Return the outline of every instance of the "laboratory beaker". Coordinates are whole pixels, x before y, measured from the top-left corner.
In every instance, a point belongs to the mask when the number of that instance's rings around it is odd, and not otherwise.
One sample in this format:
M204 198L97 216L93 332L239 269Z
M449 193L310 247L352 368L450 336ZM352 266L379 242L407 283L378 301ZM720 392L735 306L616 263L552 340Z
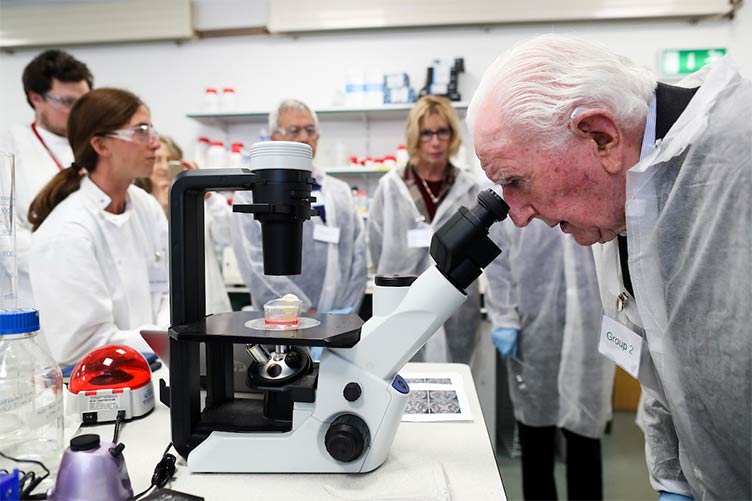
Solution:
M0 151L0 310L10 311L17 309L17 275L16 252L15 203L15 176L14 155Z

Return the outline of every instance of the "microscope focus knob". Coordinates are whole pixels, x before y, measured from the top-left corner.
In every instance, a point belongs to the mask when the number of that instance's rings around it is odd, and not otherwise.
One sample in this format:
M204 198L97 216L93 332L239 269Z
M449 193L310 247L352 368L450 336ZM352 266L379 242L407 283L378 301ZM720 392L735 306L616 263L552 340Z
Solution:
M354 402L359 399L362 393L362 390L359 384L355 382L350 382L344 387L343 394L344 398L349 402Z
M342 462L350 462L358 459L369 445L370 439L370 433L367 425L360 417L350 414L346 414L338 417L331 423L325 437L325 446L330 455L336 460Z

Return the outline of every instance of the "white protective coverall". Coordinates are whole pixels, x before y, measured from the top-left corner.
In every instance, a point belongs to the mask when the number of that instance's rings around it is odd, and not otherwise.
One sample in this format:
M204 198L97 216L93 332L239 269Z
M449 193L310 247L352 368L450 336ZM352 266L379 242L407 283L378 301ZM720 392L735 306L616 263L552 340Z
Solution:
M430 255L428 246L408 246L408 232L428 226L416 205L400 173L403 169L393 169L380 179L369 208L368 235L370 255L378 274L418 275L435 264ZM418 353L418 358L431 362L452 362L469 363L476 345L480 318L480 299L477 281L466 289L467 298L460 308L444 325L444 332L438 331L427 343L425 349ZM454 182L438 206L429 228L434 232L452 217L460 206L473 207L481 186L468 172L459 169Z
M29 255L31 244L31 225L28 220L28 210L32 201L42 189L59 171L57 160L62 168L69 167L74 157L67 139L51 133L38 126L36 128L44 143L36 136L30 124L19 124L11 127L0 140L0 150L14 154L15 159L16 247L18 282L18 299L17 303L19 307L36 307L29 277Z
M212 193L205 203L205 252L206 314L213 314L232 311L232 307L226 289L221 271L217 250L231 244L231 224L232 212L226 198L218 193Z
M611 399L615 364L597 351L602 312L592 250L578 245L572 238L538 220L534 220L525 228L516 228L509 218L491 227L490 236L502 250L502 254L485 269L488 286L486 304L494 327L518 328L517 355L508 360L509 387L516 419L526 425L535 427L556 426L593 439L600 439L611 416Z
M92 349L109 344L125 344L144 352L152 351L140 335L140 330L166 328L169 323L167 221L162 209L153 197L135 186L129 187L125 212L119 215L104 211L111 199L88 178L84 176L80 188L57 206L33 235L30 262L31 278L39 310L42 334L53 356L60 365L69 365L77 362Z
M326 224L316 215L303 224L302 270L300 275L282 276L264 275L261 230L261 225L252 215L236 213L232 216L232 241L240 272L250 291L253 307L260 310L266 302L289 293L297 295L302 302L303 312L312 307L322 313L335 309L352 308L352 313L357 314L363 299L367 281L365 236L362 222L356 210L350 187L347 183L325 174L314 166L313 176L321 186L320 196L325 208ZM252 203L252 191L237 191L233 200L234 204Z
M629 270L637 301L630 296L622 312L617 307L617 296L624 291L616 241L594 247L604 312L644 337L639 377L645 393L640 422L645 432L647 462L654 488L704 499L752 499L752 310L748 296L752 279L752 205L749 198L752 191L752 83L740 76L726 57L681 82L681 86L700 88L655 150L630 169L627 175L626 214Z

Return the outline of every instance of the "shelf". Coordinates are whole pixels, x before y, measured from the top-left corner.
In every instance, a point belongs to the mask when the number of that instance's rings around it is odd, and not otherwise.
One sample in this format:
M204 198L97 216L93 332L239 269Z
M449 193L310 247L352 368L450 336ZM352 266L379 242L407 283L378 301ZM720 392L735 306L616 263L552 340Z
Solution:
M383 174L391 170L391 167L336 167L332 168L327 168L323 170L328 174L336 175L337 174Z
M376 107L364 107L346 108L342 107L317 109L316 114L323 119L356 120L360 119L383 120L404 119L406 115L414 104L400 104L398 105L384 105ZM248 123L267 123L269 111L246 111L244 112L222 113L188 113L187 117L208 125L222 125ZM468 103L464 102L452 102L453 106L461 114L467 110Z
M351 167L340 167L324 168L323 170L328 174L334 175L339 174L383 174L391 170L391 167ZM234 168L236 167L226 166L224 168Z

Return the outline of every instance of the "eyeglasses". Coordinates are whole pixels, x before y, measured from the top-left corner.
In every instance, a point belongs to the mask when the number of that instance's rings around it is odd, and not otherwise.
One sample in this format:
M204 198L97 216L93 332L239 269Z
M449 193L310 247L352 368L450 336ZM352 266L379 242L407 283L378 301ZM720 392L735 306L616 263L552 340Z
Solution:
M435 134L440 141L445 141L451 138L452 132L451 128L440 128L435 130L421 130L419 134L420 140L422 142L430 142Z
M317 137L319 133L318 129L316 125L311 124L302 127L295 125L285 128L281 127L277 129L277 132L282 135L290 137L299 137L304 130L309 137Z
M147 145L151 145L155 143L159 143L159 135L153 126L142 124L132 128L115 130L98 134L96 135L107 137L115 137L122 140Z
M49 100L55 108L62 109L70 110L79 98L77 97L68 96L64 97L55 95L50 93L46 93L42 96L46 99L44 100Z

